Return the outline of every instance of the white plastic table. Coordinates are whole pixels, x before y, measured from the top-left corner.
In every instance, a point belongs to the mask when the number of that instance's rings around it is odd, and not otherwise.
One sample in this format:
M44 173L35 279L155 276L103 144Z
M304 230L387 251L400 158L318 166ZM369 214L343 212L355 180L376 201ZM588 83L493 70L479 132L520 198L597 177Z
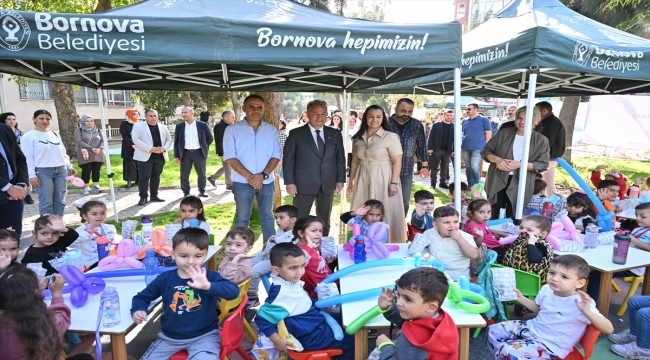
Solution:
M104 327L100 325L100 333L103 335L110 335L113 358L115 360L127 360L126 341L126 334L132 330L136 325L133 321L130 312L132 302L132 298L146 287L144 276L134 276L132 277L108 278L104 280L107 286L112 286L116 288L120 298L121 323L113 327ZM73 307L70 301L70 294L63 294L65 302L72 310L71 319L71 324L68 331L78 333L95 333L97 321L98 312L100 305L100 294L89 295L86 304L80 308ZM221 250L221 246L216 245L214 246L209 246L206 262L213 258ZM149 310L150 312L161 300L160 298L151 303ZM98 267L85 274L90 278L93 272L102 272ZM125 269L129 267L123 266L118 269ZM48 306L50 301L46 299Z
M650 253L632 246L629 247L627 261L625 265L616 264L612 262L613 244L601 245L594 249L589 249L583 252L570 252L554 251L554 254L559 255L573 254L582 257L589 265L593 269L601 271L599 294L597 305L598 310L606 317L608 313L611 293L611 284L614 272L628 270L636 268L645 267L646 279L650 271ZM650 295L650 281L644 281L642 287L642 295Z
M414 268L410 266L385 266L359 271L341 278L340 283L341 293L343 294L385 286L394 286L396 280L407 271ZM464 360L469 359L469 328L485 327L486 323L480 314L473 314L465 312L452 306L449 301L445 301L442 307L453 319L458 329L460 338L459 351L459 359ZM366 359L368 355L367 329L390 328L390 322L380 315L369 322L355 334L355 359ZM365 300L342 304L342 315L344 328L346 327L362 314L377 304L377 296ZM347 251L343 250L342 245L338 245L338 262L339 270L355 264ZM400 246L400 251L390 253L390 258L406 257L408 244L390 244ZM371 253L367 255L369 261L377 260Z

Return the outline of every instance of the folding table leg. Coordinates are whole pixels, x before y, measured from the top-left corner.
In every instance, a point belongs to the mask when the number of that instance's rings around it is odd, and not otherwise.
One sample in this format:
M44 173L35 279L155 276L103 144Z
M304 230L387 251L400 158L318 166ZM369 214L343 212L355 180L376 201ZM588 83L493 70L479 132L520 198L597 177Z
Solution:
M611 293L611 285L613 277L613 272L606 272L602 271L601 274L597 307L599 311L603 316L607 317L609 308Z
M459 334L459 360L469 360L469 344L470 338L469 329L468 327L458 328Z
M362 328L355 333L355 359L368 359L368 329Z
M126 338L125 334L116 334L111 336L111 346L112 350L113 360L127 360Z

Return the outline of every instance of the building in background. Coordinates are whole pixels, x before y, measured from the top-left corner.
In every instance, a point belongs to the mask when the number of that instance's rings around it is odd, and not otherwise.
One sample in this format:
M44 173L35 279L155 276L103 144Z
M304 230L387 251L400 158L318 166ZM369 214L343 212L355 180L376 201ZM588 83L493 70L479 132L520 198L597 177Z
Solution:
M24 85L19 85L11 79L11 75L0 73L0 112L12 112L17 115L18 127L24 131L28 131L34 128L32 118L34 111L41 109L49 110L54 117L50 128L55 131L59 130L56 111L52 95L51 81L31 80ZM114 129L112 136L119 136L119 125L125 118L126 109L136 108L144 118L144 112L142 106L130 96L135 92L131 90L104 90L104 111L108 126ZM74 90L77 114L89 114L95 118L99 127L100 118L97 93L95 89L78 86L74 86Z
M460 22L463 28L463 33L470 31L491 18L510 2L510 0L454 0L453 2L455 10L454 15L454 20Z

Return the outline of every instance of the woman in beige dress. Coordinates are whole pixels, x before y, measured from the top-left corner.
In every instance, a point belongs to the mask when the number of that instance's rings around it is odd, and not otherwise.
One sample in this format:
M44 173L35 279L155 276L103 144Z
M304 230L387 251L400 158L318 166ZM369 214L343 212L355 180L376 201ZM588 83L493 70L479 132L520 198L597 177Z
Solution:
M389 242L404 242L406 237L404 212L399 175L402 162L402 149L399 136L391 131L387 116L381 107L373 105L367 108L363 116L361 125L358 131L353 137L352 159L348 192L352 195L351 209L355 210L363 206L364 202L370 199L380 200L384 206L384 220L389 226Z

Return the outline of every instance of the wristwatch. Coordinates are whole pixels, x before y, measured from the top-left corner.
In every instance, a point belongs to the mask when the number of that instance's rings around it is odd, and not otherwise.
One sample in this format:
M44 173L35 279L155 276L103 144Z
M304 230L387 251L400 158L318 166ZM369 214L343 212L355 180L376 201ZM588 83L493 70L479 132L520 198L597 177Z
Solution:
M264 172L261 172L262 176L263 174L263 179L265 180L269 178L269 175Z
M400 185L396 182L390 182L391 185Z
M421 169L427 169L428 171L429 167L428 165L426 166L421 166Z

